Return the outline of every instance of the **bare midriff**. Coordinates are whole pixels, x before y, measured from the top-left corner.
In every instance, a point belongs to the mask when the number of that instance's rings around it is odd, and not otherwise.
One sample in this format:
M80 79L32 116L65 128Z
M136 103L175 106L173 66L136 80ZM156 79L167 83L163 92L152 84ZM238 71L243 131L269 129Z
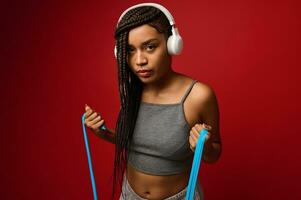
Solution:
M130 185L136 194L143 198L153 200L161 200L169 197L174 195L184 189L188 185L190 173L189 169L179 174L171 175L155 175L147 174L137 170L130 164L128 164L127 169L127 178Z

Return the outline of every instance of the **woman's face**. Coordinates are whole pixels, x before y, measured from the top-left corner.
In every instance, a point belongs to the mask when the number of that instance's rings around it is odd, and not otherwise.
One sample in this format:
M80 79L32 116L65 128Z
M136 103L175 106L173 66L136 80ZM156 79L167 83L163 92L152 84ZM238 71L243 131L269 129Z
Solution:
M128 43L129 44L128 51L128 64L136 76L144 83L152 83L167 75L170 70L171 57L168 53L166 44L167 44L165 36L163 33L159 33L156 29L146 24L130 30L129 34Z

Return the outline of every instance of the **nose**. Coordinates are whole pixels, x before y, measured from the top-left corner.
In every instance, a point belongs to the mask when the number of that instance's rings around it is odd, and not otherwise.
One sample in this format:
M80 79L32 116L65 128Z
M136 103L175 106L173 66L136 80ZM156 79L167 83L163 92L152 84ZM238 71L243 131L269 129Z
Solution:
M142 66L146 64L147 64L147 59L143 53L144 52L138 51L137 54L136 61L136 65L141 66Z

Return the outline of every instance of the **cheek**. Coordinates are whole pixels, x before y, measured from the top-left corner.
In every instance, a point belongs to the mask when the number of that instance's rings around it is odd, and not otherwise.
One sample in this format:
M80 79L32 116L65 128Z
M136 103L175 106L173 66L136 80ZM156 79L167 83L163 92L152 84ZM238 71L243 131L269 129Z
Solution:
M170 61L169 63L169 59L168 57L161 54L159 58L158 56L156 62L156 67L158 71L163 72L167 71L169 69Z
M154 52L156 53L152 55L153 60L157 63L155 64L165 64L168 59L168 55L165 48L161 48L156 52Z

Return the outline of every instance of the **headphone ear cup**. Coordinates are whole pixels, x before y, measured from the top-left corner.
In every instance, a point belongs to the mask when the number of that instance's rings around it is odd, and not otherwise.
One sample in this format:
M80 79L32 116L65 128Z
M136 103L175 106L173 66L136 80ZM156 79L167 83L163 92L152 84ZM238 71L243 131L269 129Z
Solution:
M117 49L115 44L114 49L114 55L117 60Z
M183 41L181 37L179 36L175 36L173 35L169 37L167 43L168 53L171 55L179 55L181 52L183 48Z
M183 46L183 41L176 28L174 28L173 30L172 28L172 33L173 33L168 39L167 43L168 53L171 55L178 55L182 52Z

